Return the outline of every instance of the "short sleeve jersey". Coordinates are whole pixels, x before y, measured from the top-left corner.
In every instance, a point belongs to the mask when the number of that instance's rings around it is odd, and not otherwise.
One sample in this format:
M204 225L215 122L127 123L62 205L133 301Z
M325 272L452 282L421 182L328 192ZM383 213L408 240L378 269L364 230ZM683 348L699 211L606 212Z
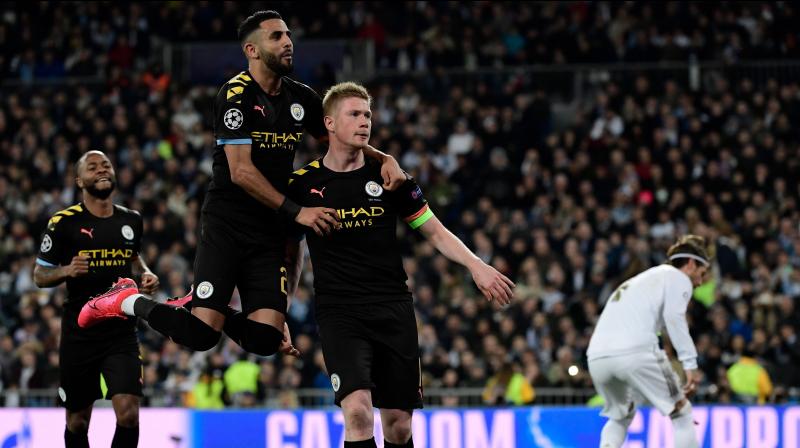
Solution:
M325 167L321 158L292 174L288 196L301 205L309 207L329 207L337 210L342 227L323 238L305 227L314 273L314 287L317 304L336 303L364 303L411 300L396 233L397 222L400 218L416 229L433 216L419 186L411 177L395 192L383 190L379 164L369 159L363 167L350 172L335 172Z
M268 95L246 70L228 81L218 92L214 106L214 133L216 144L213 156L213 175L203 212L214 214L260 231L268 235L272 233L275 225L283 225L276 212L258 201L240 187L232 182L228 162L224 148L226 144L236 145L251 144L251 157L253 164L278 191L285 193L288 178L292 171L295 150L306 131L318 138L327 135L323 122L322 104L319 95L310 87L286 77L282 77L280 92L276 95Z
M85 207L83 202L56 213L50 219L42 236L36 264L46 267L66 266L70 264L73 257L81 255L88 258L89 266L89 273L75 278L67 278L66 283L68 296L65 306L76 314L92 296L104 293L119 277L132 277L132 262L137 258L141 248L141 238L143 230L143 222L140 213L115 204L112 216L103 218L92 215ZM136 319L120 320L114 319L82 331L108 336L110 332L117 331L130 334L133 330ZM72 326L77 330L77 323L65 320L62 324L67 328Z

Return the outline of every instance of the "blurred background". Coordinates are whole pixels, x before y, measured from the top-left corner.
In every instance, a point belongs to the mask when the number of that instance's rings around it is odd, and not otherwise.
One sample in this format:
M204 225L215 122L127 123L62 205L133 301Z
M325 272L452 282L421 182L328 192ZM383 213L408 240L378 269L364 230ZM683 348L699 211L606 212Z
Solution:
M321 92L339 80L359 80L374 95L373 146L391 154L419 181L438 218L483 259L517 282L516 300L504 310L485 303L466 271L453 265L416 234L398 225L418 318L426 407L598 404L586 367L585 348L607 296L625 279L664 260L664 252L677 235L689 232L709 237L717 249L711 280L696 291L688 316L704 376L698 403L795 403L800 396L800 228L800 85L800 35L796 5L790 2L573 2L527 3L491 2L331 2L310 6L296 2L3 2L0 8L0 403L4 407L54 407L58 382L58 344L64 288L37 289L31 275L41 234L50 215L80 200L72 164L88 149L103 150L115 163L118 179L117 203L141 211L145 219L144 258L161 279L160 299L185 293L192 280L199 211L210 175L212 149L211 104L220 85L247 65L234 36L238 22L257 9L278 9L294 34L296 78ZM332 405L332 393L316 335L310 273L307 269L289 313L289 324L302 357L254 357L226 339L204 354L186 351L140 323L147 406L213 408L234 407L307 408ZM732 368L744 358L755 359L770 377L770 387L731 387ZM298 168L323 151L309 136L294 160Z

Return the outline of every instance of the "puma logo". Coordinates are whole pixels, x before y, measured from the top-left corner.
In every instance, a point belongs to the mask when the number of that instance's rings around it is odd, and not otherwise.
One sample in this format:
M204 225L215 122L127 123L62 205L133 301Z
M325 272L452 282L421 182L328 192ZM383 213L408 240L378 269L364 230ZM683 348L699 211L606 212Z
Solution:
M264 106L258 105L254 105L254 110L260 111L263 117L267 116L265 114Z
M82 228L81 227L80 232L87 235L92 239L93 239L93 228L88 230L84 228Z
M326 187L324 187L320 190L316 190L318 189L312 188L310 189L310 193L314 194L318 194L321 198L324 198L324 194L323 193Z

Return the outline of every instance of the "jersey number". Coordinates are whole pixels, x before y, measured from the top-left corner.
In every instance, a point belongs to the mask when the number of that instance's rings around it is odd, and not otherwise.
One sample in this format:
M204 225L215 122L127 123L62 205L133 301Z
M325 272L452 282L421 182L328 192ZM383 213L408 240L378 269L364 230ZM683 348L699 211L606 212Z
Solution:
M614 292L611 297L611 301L615 302L620 300L622 293L629 287L628 282L625 282L617 288Z
M281 276L281 292L286 295L288 295L287 290L287 281L288 283L287 274L287 270L284 266L280 268Z

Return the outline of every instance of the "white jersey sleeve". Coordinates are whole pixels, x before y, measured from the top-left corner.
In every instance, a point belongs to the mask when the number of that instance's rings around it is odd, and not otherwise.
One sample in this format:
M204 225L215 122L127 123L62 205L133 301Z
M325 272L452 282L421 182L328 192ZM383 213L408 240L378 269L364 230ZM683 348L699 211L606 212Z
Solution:
M667 280L665 284L665 292L663 312L663 322L678 357L685 369L697 369L697 354L695 346L689 332L686 314L688 304L691 299L693 289L690 278L678 270L667 273Z

